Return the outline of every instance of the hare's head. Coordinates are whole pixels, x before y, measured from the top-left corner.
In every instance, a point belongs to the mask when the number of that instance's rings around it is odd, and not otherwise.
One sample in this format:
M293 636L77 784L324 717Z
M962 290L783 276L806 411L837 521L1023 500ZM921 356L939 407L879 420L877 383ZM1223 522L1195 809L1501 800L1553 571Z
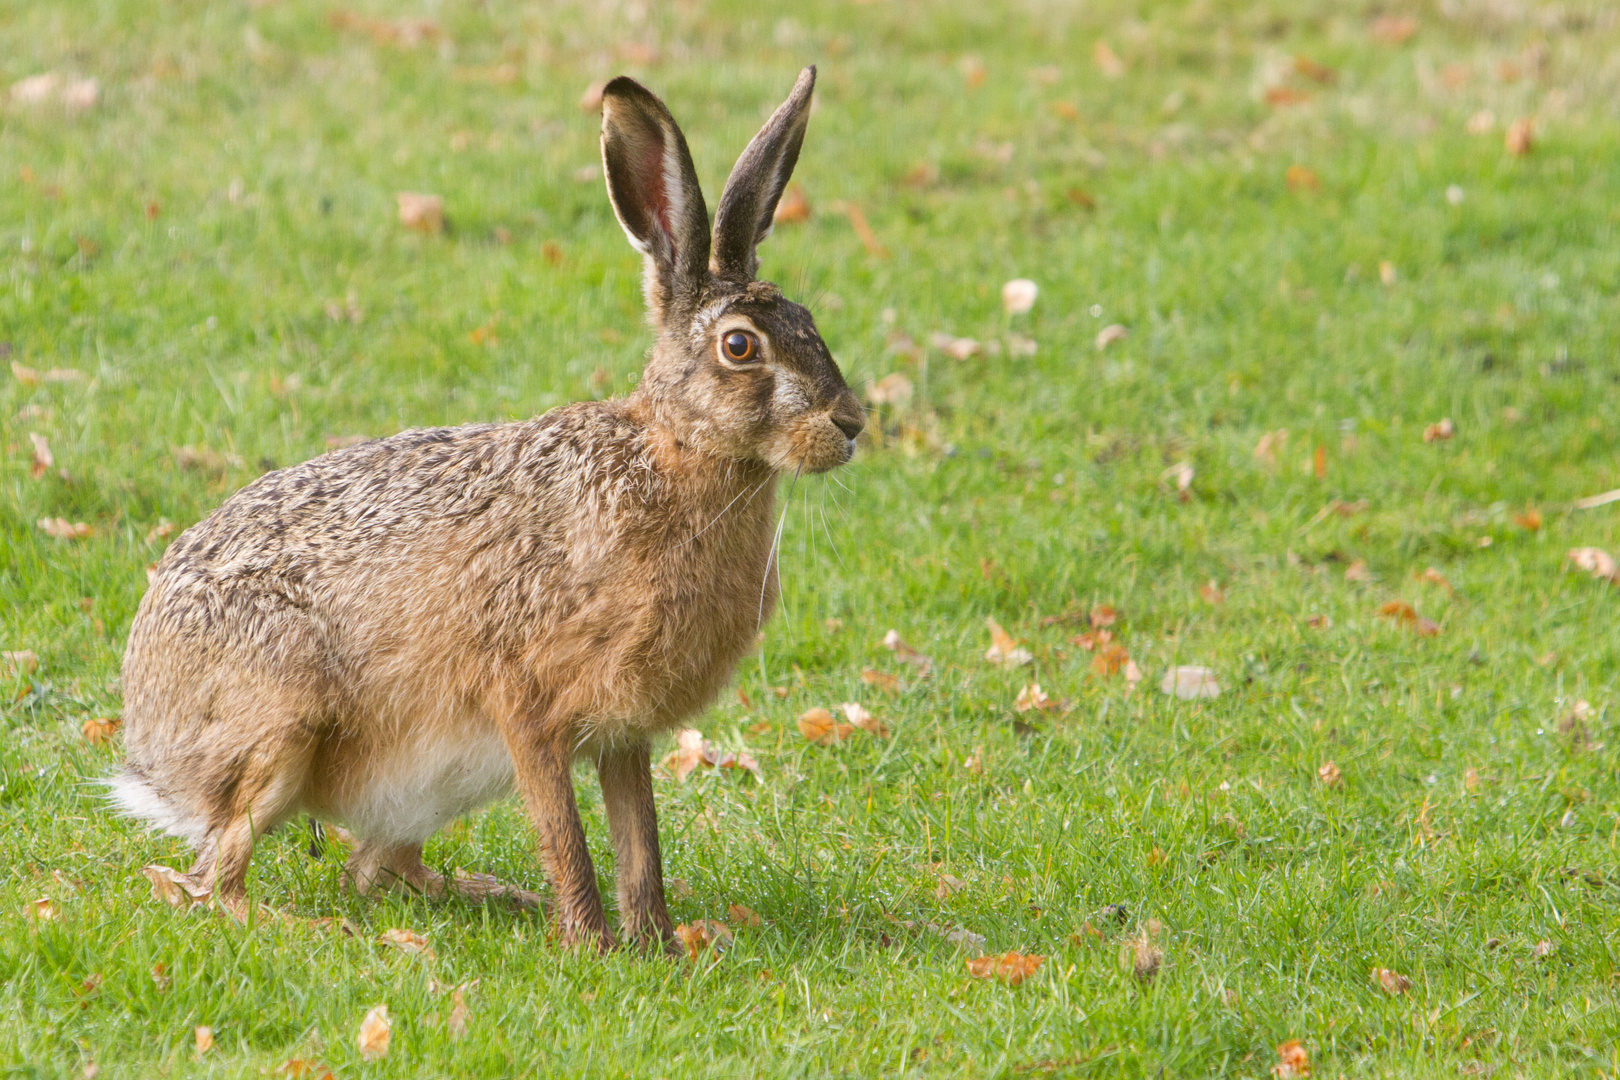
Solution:
M806 68L788 98L745 149L724 187L711 232L706 206L683 135L661 100L625 76L608 83L603 94L602 150L609 197L631 244L646 257L644 288L651 320L659 335L636 394L677 437L707 450L792 471L822 472L850 460L863 415L806 308L785 298L777 286L756 280L757 246L771 230L775 209L800 152L816 71Z

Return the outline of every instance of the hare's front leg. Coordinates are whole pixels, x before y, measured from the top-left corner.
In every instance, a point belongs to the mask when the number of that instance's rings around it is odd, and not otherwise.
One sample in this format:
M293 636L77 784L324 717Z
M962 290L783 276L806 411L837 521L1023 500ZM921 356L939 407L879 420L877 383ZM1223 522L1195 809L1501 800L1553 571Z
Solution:
M659 948L679 955L666 906L654 796L650 766L650 748L644 740L602 749L597 757L597 767L616 858L615 874L622 936L646 949Z
M540 839L541 857L555 894L554 915L564 944L593 943L601 952L613 948L616 943L607 923L571 780L572 749L567 736L536 732L526 738L522 732L511 739L518 784Z

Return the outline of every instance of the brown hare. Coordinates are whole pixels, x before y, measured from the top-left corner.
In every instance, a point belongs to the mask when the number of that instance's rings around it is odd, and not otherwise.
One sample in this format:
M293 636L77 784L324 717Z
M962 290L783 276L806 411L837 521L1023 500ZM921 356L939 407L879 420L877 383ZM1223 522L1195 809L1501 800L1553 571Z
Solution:
M246 909L245 878L255 838L300 813L346 826L356 843L345 874L359 891L397 882L430 893L516 894L481 874L446 882L421 863L422 843L445 824L517 786L536 828L563 940L613 947L573 791L570 765L582 756L595 762L616 857L618 908L624 940L654 946L670 943L648 742L708 705L727 682L777 597L771 557L777 475L829 470L851 459L863 415L806 309L756 277L757 252L802 146L816 72L810 67L741 156L723 190L712 228L683 134L659 98L624 76L604 88L601 146L610 201L632 245L645 256L645 295L656 336L639 386L625 399L576 403L524 422L409 431L337 451L253 481L172 544L157 566L132 626L123 667L127 766L110 784L122 810L192 842L198 859L178 884L241 915Z

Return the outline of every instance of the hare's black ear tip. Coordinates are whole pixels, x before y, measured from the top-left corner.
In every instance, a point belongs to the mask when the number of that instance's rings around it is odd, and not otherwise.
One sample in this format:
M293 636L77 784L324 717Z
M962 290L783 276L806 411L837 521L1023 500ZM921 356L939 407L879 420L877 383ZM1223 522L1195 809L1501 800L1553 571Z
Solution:
M650 90L629 76L619 75L603 85L602 99L617 98L635 100L657 100Z

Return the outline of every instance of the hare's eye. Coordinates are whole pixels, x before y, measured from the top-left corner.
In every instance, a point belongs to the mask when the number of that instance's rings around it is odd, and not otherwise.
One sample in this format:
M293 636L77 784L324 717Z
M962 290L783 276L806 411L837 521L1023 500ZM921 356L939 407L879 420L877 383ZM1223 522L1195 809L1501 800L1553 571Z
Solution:
M754 335L741 331L733 331L722 339L721 346L724 357L730 361L739 363L754 360L758 355L758 343Z

